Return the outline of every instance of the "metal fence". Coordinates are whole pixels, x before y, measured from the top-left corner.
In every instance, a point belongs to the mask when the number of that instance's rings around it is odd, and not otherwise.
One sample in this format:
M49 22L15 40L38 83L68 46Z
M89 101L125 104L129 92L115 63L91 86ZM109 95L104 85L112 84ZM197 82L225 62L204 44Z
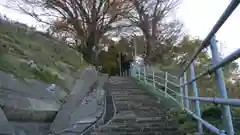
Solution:
M209 130L214 133L221 135L233 135L235 134L232 121L231 110L231 106L240 106L240 99L232 99L228 98L228 94L226 88L222 67L232 62L240 57L240 48L225 58L221 60L218 51L216 39L215 34L225 22L235 9L236 9L240 2L240 0L232 0L228 6L225 11L204 40L200 46L186 65L183 70L180 76L176 77L166 72L155 71L151 68L145 66L141 67L133 65L131 73L132 76L140 81L145 83L146 85L150 85L153 89L162 93L166 96L177 102L187 113L197 120L198 124L198 133L203 135L203 126ZM211 103L220 104L222 109L222 121L224 129L219 129L214 126L207 121L201 118L201 114L200 105L201 102L206 102ZM216 77L216 84L219 91L219 97L198 97L198 88L196 82L198 80L205 76L214 73ZM208 68L208 70L204 71L197 76L195 75L194 62L198 55L201 51L210 46L212 58L212 66ZM193 92L193 96L188 96L189 91L188 90L189 85L191 85ZM194 101L194 111L191 110L189 101ZM189 74L191 80L187 80L187 76ZM186 72L190 67L190 73Z

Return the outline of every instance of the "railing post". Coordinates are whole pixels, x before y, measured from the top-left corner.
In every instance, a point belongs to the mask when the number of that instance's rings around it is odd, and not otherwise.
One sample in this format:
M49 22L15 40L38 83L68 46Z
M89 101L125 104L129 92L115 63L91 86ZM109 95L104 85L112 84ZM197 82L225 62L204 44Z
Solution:
M200 103L197 99L195 102L195 112L197 116L201 118ZM193 95L196 97L198 97L198 90L197 86L196 81L193 81L192 84L193 91ZM194 62L193 62L190 67L190 73L191 79L194 79L195 77ZM199 120L198 123L198 133L202 134L203 133L203 129L202 124Z
M140 82L140 74L141 70L139 66L138 68L138 79Z
M165 86L164 84L165 88L165 97L167 97L167 87L168 79L167 81L168 77L168 72L165 72Z
M130 76L134 76L133 75L134 70L132 69L134 69L132 64L130 64Z
M130 66L130 76L133 76L133 68L134 67Z
M153 80L153 84L154 90L156 90L155 79L155 73L153 68L152 67Z
M144 83L146 84L147 83L146 72L146 67L144 65Z
M183 108L184 106L184 97L183 88L181 86L183 83L183 79L184 78L180 77L180 92L181 96L180 94L181 104Z
M136 77L136 68L133 64L132 72L131 72L134 77Z
M227 135L234 135L234 131L232 121L231 111L229 105L221 105L223 112L222 111L223 117L223 119L222 119L224 126L225 130L227 133ZM217 86L219 90L219 94L221 98L223 98L227 99L228 97L226 87L224 80L224 76L223 73L222 68L220 68L215 71ZM216 37L214 36L211 40L210 49L211 47L212 58L212 62L214 66L220 62L220 58L219 53L217 47L216 41Z
M188 96L188 85L183 86L184 88L184 94L187 98ZM185 105L188 110L190 110L190 106L189 101L186 97L185 100ZM184 72L184 84L188 83L187 82L186 72Z
M135 64L133 67L133 74L136 79L137 76L137 69L135 68L137 68Z

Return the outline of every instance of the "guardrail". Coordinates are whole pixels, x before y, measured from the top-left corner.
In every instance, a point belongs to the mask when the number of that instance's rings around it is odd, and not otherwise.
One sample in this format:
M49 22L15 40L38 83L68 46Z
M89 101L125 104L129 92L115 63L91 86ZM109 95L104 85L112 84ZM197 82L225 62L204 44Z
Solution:
M152 86L153 89L162 93L167 97L169 97L175 101L190 115L197 120L198 124L198 133L203 135L203 126L212 132L221 135L233 135L235 134L232 121L231 110L230 106L240 106L240 99L229 99L227 92L223 74L222 67L239 58L240 56L240 48L222 60L220 62L220 57L218 51L215 34L217 32L227 19L240 3L240 0L232 0L228 7L214 26L210 32L184 68L182 73L180 77L173 76L166 72L166 73L160 71L156 72L152 69L145 66L141 67L137 67L135 64L131 69L131 74L133 77L146 84ZM220 104L222 109L222 115L223 113L222 121L224 129L222 130L217 128L213 125L201 118L200 102L204 102ZM198 97L198 90L196 81L207 75L214 73L216 77L216 81L219 92L219 97ZM194 61L197 57L200 52L210 45L213 66L196 76L194 66ZM194 101L195 105L195 113L191 112L189 100ZM188 96L188 85L192 84L191 85L193 90L193 96ZM187 71L190 67L190 81L187 80ZM178 83L172 80L178 78ZM168 85L175 86L172 88ZM158 85L158 87L155 86Z

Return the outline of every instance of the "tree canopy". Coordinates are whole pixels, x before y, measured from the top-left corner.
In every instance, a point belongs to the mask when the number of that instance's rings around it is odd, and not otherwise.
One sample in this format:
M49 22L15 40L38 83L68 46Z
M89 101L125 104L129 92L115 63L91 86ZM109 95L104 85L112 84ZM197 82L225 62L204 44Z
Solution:
M179 0L132 0L135 10L133 10L128 14L130 22L134 25L141 29L142 32L144 36L146 45L145 51L145 55L147 60L151 61L152 58L157 55L160 57L164 50L166 46L174 44L180 36L182 25L179 21L174 20L169 22L167 20L167 16L176 8L179 3ZM152 52L160 52L157 54Z
M127 13L130 7L127 0L74 0L15 0L11 1L12 5L17 7L25 13L30 15L40 21L50 24L50 28L52 32L61 33L61 36L65 36L71 40L79 39L81 42L75 46L77 50L81 52L85 60L89 62L94 64L94 54L98 47L98 44L102 36L106 33L117 28L119 26L115 24L121 19L123 14Z
M99 51L99 44L101 40L105 35L125 27L124 31L128 31L131 26L134 29L140 29L144 37L145 47L145 57L151 61L150 54L152 58L156 55L160 57L168 45L170 46L176 42L181 32L182 24L178 21L174 20L169 22L167 20L168 15L172 12L179 2L179 0L9 0L12 6L29 15L41 22L47 23L49 26L49 33L52 33L71 43L74 41L78 41L70 45L78 51L82 53L85 60L92 64L96 63L96 59Z
M131 59L133 58L135 51L135 47L137 48L136 53L137 55L154 64L155 63L159 64L163 67L172 67L177 70L181 69L185 62L192 56L194 51L202 42L200 39L192 39L187 34L183 35L183 25L180 21L168 18L172 14L179 3L179 0L8 0L11 2L11 6L35 18L39 21L48 24L49 27L48 32L62 39L69 43L69 46L82 53L84 60L94 65L104 65L108 69L111 67L118 67L116 60L117 54L120 52L126 52ZM195 61L195 65L198 73L211 65L211 60L207 50L203 50ZM224 72L227 79L231 78L233 72L238 68L238 64L233 62L232 64L224 67ZM119 41L114 40L111 36L118 37ZM203 84L207 87L211 85L212 84ZM108 46L115 46L112 49ZM107 47L109 51L105 51Z

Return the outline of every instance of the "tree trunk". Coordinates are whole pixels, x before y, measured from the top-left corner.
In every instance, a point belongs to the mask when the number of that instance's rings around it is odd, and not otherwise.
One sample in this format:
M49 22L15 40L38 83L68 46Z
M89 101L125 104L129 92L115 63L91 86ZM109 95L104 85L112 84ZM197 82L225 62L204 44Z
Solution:
M98 50L97 51L98 47L96 46L99 41L99 39L96 35L94 32L94 34L90 34L87 40L86 41L86 46L84 46L83 50L82 48L83 59L87 62L94 65L98 65L97 60L98 62L98 52L97 54ZM93 49L94 45L96 50L94 51Z
M145 54L145 58L144 59L148 61L150 57L151 53L152 44L151 43L151 36L149 34L145 34L146 43Z

